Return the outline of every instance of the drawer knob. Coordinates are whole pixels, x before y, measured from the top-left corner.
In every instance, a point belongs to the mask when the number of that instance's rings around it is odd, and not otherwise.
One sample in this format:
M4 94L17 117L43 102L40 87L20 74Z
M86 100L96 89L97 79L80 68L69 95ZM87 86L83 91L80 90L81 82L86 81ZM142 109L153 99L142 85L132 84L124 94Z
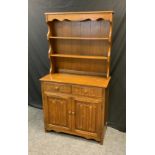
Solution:
M55 90L58 90L60 88L57 86L56 85Z
M72 114L71 110L70 112L69 110L68 114Z
M88 93L88 90L86 89L85 88L84 93Z

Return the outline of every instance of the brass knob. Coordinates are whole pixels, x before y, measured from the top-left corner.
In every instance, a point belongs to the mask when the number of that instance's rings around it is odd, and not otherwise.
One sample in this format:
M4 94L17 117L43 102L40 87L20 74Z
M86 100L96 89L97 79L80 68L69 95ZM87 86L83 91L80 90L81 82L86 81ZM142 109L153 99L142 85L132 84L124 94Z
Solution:
M72 112L72 115L76 114L74 113L76 112Z
M86 89L84 89L84 93L88 93L88 90Z
M71 110L70 112L69 110L68 114L72 114Z
M57 90L60 88L57 86L54 88Z
M56 103L56 100L53 100L53 103Z

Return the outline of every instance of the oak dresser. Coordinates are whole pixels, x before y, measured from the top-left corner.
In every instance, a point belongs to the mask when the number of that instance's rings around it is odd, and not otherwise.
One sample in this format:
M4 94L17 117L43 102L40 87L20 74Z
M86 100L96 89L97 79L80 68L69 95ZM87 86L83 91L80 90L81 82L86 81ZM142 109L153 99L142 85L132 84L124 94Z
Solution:
M84 137L88 139L93 139L100 142L102 145L106 126L108 106L108 94L110 78L110 55L111 51L112 27L113 11L95 11L93 12L69 12L45 13L46 22L48 27L47 39L49 44L48 56L50 61L50 69L49 74L41 78L41 82L43 106L44 118L45 131L52 131L61 132Z

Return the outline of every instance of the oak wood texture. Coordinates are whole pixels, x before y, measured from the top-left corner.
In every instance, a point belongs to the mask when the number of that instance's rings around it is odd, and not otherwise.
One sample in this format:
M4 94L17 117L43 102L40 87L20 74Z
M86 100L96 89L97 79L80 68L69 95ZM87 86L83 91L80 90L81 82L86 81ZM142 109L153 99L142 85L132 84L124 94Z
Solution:
M49 45L49 49L48 54L50 62L50 69L49 74L41 78L41 82L43 105L44 117L45 131L49 131L53 130L57 132L64 132L66 133L84 137L88 139L93 139L100 142L102 145L104 134L106 129L106 125L108 106L108 94L110 78L109 74L110 70L111 41L112 39L112 27L113 11L96 11L92 12L66 12L44 13L48 28L47 38Z

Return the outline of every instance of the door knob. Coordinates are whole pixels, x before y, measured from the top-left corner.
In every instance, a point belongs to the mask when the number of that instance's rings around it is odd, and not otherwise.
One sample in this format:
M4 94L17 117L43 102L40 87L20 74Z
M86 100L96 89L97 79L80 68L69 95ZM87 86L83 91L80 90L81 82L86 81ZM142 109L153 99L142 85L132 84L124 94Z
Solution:
M56 102L56 100L51 101L55 104Z

